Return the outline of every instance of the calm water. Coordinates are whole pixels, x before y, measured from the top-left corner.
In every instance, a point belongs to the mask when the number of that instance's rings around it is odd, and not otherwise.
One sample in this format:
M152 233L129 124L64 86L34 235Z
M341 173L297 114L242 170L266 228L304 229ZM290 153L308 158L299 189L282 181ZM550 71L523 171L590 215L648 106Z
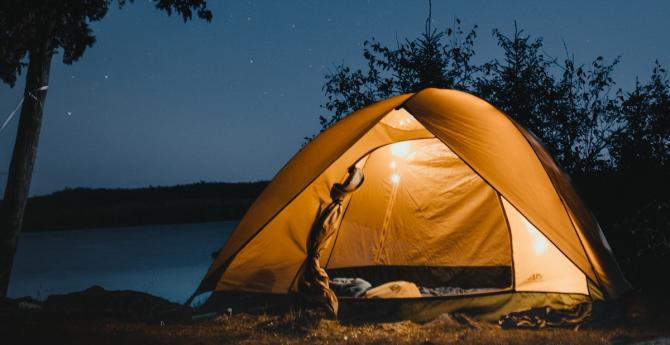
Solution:
M211 253L219 249L228 237L237 222L216 222L210 223L187 224L81 230L23 234L20 239L8 293L10 297L31 296L38 299L44 299L49 295L83 290L93 285L99 285L109 290L130 289L150 293L177 302L184 302L193 291L202 278L212 261Z

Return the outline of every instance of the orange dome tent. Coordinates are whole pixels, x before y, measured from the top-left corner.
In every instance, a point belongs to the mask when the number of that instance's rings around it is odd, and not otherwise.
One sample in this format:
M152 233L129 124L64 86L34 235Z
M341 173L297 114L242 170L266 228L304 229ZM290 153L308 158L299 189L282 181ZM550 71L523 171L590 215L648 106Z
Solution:
M393 313L397 318L427 320L445 312L469 312L486 319L496 319L505 313L541 306L564 307L587 301L616 298L629 287L596 220L574 190L568 177L534 136L492 105L472 95L454 90L427 89L417 93L399 96L373 104L349 115L322 133L300 151L283 167L249 209L219 253L196 292L214 291L212 299L246 295L289 296L295 292L299 274L306 258L308 235L321 211L329 204L331 187L345 180L349 166L361 168L366 179L358 190L345 197L333 239L325 247L320 263L331 277L360 277L376 285L397 280L408 281L423 287L484 288L456 296L406 298L383 300L340 298L341 313L361 307L368 313Z

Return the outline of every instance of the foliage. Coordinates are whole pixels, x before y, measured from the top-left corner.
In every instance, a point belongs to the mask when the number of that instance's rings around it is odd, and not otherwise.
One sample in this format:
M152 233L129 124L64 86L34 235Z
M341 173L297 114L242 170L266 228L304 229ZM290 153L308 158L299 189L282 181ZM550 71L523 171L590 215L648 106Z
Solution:
M621 132L614 136L612 154L621 170L630 170L639 167L648 167L659 166L668 167L670 160L670 85L665 69L656 61L650 80L647 84L642 85L637 81L634 90L622 98L621 113L626 123L626 130Z
M566 59L564 65L564 72L559 84L559 105L553 109L561 112L555 121L546 122L545 126L555 126L564 129L551 139L562 140L564 145L557 147L557 155L562 158L563 164L568 170L575 172L601 171L612 168L612 160L610 159L611 137L623 129L623 120L619 111L621 104L621 91L617 90L613 96L611 92L615 85L611 75L615 67L619 62L619 57L608 65L602 57L597 57L591 64L590 69L575 65L574 58Z
M554 61L546 58L541 52L543 46L542 39L533 39L529 36L523 36L523 30L518 30L515 22L515 29L514 36L509 37L497 30L493 30L493 34L496 38L499 46L504 50L504 57L502 61L496 59L482 65L479 69L482 73L477 77L476 92L484 98L495 104L508 114L513 114L516 120L533 132L543 137L542 131L553 114L546 114L556 97L553 78L548 72Z
M498 30L493 30L493 35L502 51L502 56L480 65L473 64L472 59L475 54L476 26L466 33L457 18L453 27L442 31L431 29L429 17L423 34L414 40L406 39L395 48L391 48L373 39L364 42L363 57L366 68L358 69L343 65L336 66L335 71L326 75L323 90L327 99L323 107L332 115L319 117L323 131L347 114L382 99L399 94L416 92L428 87L459 89L476 94L498 107L540 138L561 165L570 172L584 173L617 169L621 165L644 162L664 165L668 161L670 88L663 68L657 64L653 71L649 84L637 87L631 94L618 89L612 75L620 60L618 57L610 62L599 56L588 65L578 65L572 55L560 61L545 54L542 38L533 38L515 26L513 35L508 36Z
M611 96L610 92L614 84L611 75L618 59L609 64L605 63L603 57L596 58L588 69L582 65L576 66L574 58L566 58L562 65L543 53L543 43L541 38L532 39L517 28L515 23L514 35L509 37L495 29L493 33L504 52L502 61L495 59L481 66L477 84L476 93L494 104L539 137L563 167L570 171L592 171L606 169L609 165L608 149L611 143L609 139L615 131L621 129L621 120L617 111L619 107L619 98ZM558 68L564 72L560 77L554 72Z
M11 86L15 85L17 78L27 66L27 59L30 52L38 48L41 42L47 41L48 50L52 53L61 50L63 63L71 64L83 56L85 50L93 45L96 39L90 26L91 22L99 21L103 19L112 5L123 7L134 0L70 0L66 1L56 0L3 0L0 4L0 79ZM206 0L152 0L156 8L169 14L175 13L187 21L195 15L210 22L213 14L207 8Z
M466 34L462 29L460 20L456 19L455 28L444 31L435 30L430 27L430 17L426 23L425 32L416 40L406 39L403 43L398 42L396 48L390 48L375 40L365 41L363 55L368 70L356 69L342 65L336 66L335 71L326 75L326 82L323 88L327 98L324 108L333 113L330 117L320 117L321 126L325 129L347 114L382 99L399 94L419 91L428 87L435 87L471 90L476 69L471 63L471 59L474 54L474 44L476 37L476 25Z

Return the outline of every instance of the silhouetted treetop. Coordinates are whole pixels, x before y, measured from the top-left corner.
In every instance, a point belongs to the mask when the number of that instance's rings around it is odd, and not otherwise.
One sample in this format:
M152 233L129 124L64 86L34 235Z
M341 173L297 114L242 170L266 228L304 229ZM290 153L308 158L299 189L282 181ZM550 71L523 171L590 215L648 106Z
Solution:
M3 0L0 4L0 79L11 86L15 84L18 76L27 65L28 55L38 49L46 49L52 54L60 49L62 53L62 61L68 65L76 61L84 54L86 49L95 43L95 37L89 23L101 20L114 4L123 7L134 0ZM170 14L175 13L187 21L195 15L204 20L211 21L212 13L207 7L206 0L152 0L156 8Z
M324 108L333 113L331 117L319 117L322 127L327 128L346 114L382 99L398 94L418 91L428 87L450 88L468 90L472 87L473 78L476 68L469 63L474 53L474 42L476 38L476 26L467 33L463 31L460 20L456 19L454 27L441 32L430 27L430 17L426 23L425 32L415 40L406 39L397 43L395 48L390 48L373 39L364 41L363 57L366 65L366 69L355 69L342 65L336 66L334 71L326 75L326 82L323 88L327 98Z
M629 170L639 167L647 167L659 165L668 168L670 161L670 83L665 69L656 60L649 82L643 85L637 79L634 90L622 97L622 104L621 111L626 123L626 130L621 132L614 136L614 148L612 153L620 169Z
M395 46L388 46L374 39L366 40L363 45L364 68L355 69L349 66L337 65L334 71L326 74L323 88L326 98L323 108L330 112L330 116L319 116L323 131L345 115L372 103L395 95L416 92L429 87L457 89L475 94L498 107L539 137L563 168L571 172L589 172L616 169L618 164L627 165L644 162L648 165L665 165L669 158L668 112L670 91L664 69L657 64L647 85L638 85L633 93L625 93L617 87L612 75L621 58L609 60L599 56L588 64L579 64L566 52L566 58L561 61L546 54L542 38L528 35L514 23L514 30L510 36L496 29L491 32L502 52L501 56L479 65L471 63L475 54L476 24L468 33L462 29L460 20L456 19L453 26L442 31L430 28L430 16L420 37L396 42Z

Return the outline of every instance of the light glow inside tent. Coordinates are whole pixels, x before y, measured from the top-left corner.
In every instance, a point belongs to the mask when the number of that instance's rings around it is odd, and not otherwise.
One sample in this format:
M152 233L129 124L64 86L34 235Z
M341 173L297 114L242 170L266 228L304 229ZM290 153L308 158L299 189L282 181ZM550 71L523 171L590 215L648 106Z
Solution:
M404 157L406 157L409 153L411 147L411 143L408 141L404 141L402 142L398 142L391 145L391 152L393 156Z
M400 267L416 266L417 262L433 271L430 278L418 275L407 277L400 275L398 279L411 281L419 286L429 283L422 280L439 279L449 276L445 272L454 267L465 270L488 266L487 270L500 273L480 287L503 289L511 285L511 254L509 232L504 220L497 194L454 153L435 137L389 144L371 152L364 168L365 182L353 195L340 225L338 239L326 268L333 270L355 267L377 267L382 264ZM397 143L410 145L406 157L394 156L392 150ZM484 235L473 239L469 236L475 229ZM370 276L364 272L355 272L364 279ZM419 243L431 243L425 246ZM463 196L468 196L466 203Z
M547 251L548 247L548 243L546 239L527 219L523 218L524 225L528 233L532 239L532 245L533 251L537 256L541 256Z
M392 160L389 165L391 169L396 169L397 167L397 162L394 160Z
M549 291L588 294L587 282L584 273L571 262L561 251L546 238L542 232L538 229L522 214L505 199L501 197L509 223L512 236L514 261L515 289L519 291Z

